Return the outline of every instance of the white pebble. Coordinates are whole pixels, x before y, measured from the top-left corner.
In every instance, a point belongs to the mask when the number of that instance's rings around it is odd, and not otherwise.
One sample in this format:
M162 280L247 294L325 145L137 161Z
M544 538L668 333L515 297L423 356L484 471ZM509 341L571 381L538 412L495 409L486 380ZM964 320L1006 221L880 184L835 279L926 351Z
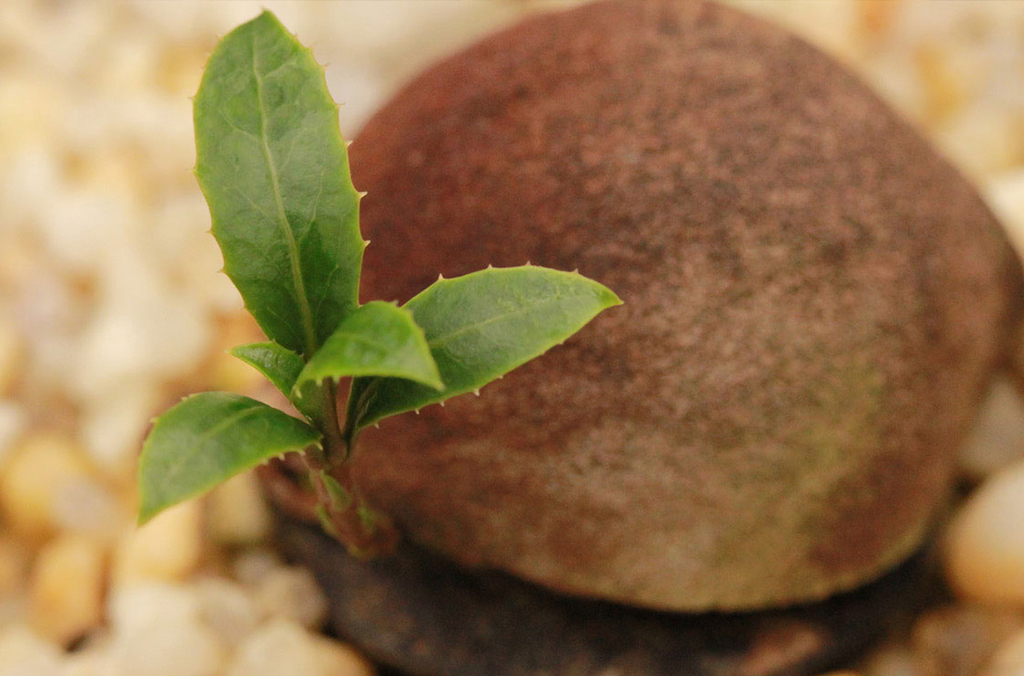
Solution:
M0 676L60 676L60 669L62 652L58 646L41 638L23 625L11 625L0 629Z
M271 573L284 565L279 555L269 549L251 549L243 552L235 559L233 566L234 577L244 584L249 586L256 587Z
M911 639L916 661L924 676L966 676L976 674L980 667L986 663L999 646L1021 626L1020 618L1010 612L953 604L928 611L917 620L913 628Z
M986 186L986 193L989 204L1005 228L1019 256L1024 257L1024 170L1019 170L1001 175L988 182Z
M0 400L0 464L2 464L8 455L13 449L26 424L24 410L16 402Z
M970 479L979 480L1024 457L1024 403L1015 385L1004 378L994 383L977 416L973 430L962 447L958 459L961 472Z
M990 477L965 503L950 526L945 549L946 574L952 587L964 597L987 604L1008 605L1024 608L1024 530L1021 526L1024 522L1024 462L1019 462Z
M101 620L106 569L106 551L102 545L82 536L63 536L48 543L38 554L32 570L30 616L33 627L42 635L59 644L66 644L98 626Z
M376 74L369 69L357 67L343 61L330 65L325 74L329 90L343 107L340 116L342 131L346 139L352 139L357 131L381 105L382 84ZM358 176L355 183L359 185Z
M316 640L321 656L321 660L325 665L329 676L374 676L377 672L368 659L349 645L336 641L317 636Z
M106 542L116 539L132 522L131 516L122 502L107 487L97 480L82 480L71 483L53 498L53 518L56 525L61 529L85 534L97 540Z
M80 189L72 191L67 191L47 201L48 207L39 223L38 233L44 238L47 253L63 268L76 273L90 273L104 264L105 251L112 240L124 237L129 228L129 223L138 218L131 205L113 193Z
M923 676L913 654L907 648L898 646L887 646L873 651L863 667L864 676Z
M151 382L139 380L105 392L84 402L82 414L81 433L85 448L92 460L110 475L121 476L134 469L139 450L152 419L167 402L157 386Z
M115 555L113 577L116 582L124 583L147 580L162 581L181 580L197 567L202 555L201 510L197 501L192 500L168 509L143 526L127 534L120 544Z
M86 401L92 397L106 396L141 379L145 381L180 376L196 366L204 356L210 335L210 328L196 307L186 300L175 298L169 295L154 295L137 303L102 307L84 331L81 359L87 360L77 368L71 383L81 400Z
M183 585L158 582L139 582L113 588L107 599L107 618L115 632L128 630L132 627L164 622L170 624L185 624L198 621L200 614L200 600L195 591Z
M366 661L346 647L336 644L329 644L295 624L284 620L275 620L262 627L248 638L236 653L234 659L226 672L226 676L342 676L373 676L373 670Z
M1020 147L1017 142L1017 122L1015 112L992 102L981 100L958 114L936 133L936 142L969 176L980 178L1006 171L1021 161Z
M157 36L143 26L135 26L132 32L120 35L118 40L105 41L103 51L103 63L97 64L96 73L98 81L97 86L108 91L141 90L158 75L160 66L159 42Z
M1024 672L1024 630L1021 630L1001 645L986 667L980 676L1021 676Z
M60 672L61 676L128 676L118 669L115 656L105 649L78 650L68 655Z
M229 545L251 545L267 538L271 527L271 516L262 494L258 479L253 472L246 472L230 479L212 491L207 500L207 529L210 537L219 543Z
M326 676L320 662L320 655L313 641L301 627L285 621L279 620L268 623L253 634L240 646L226 672L226 676L292 676L299 673L305 676Z
M0 627L7 626L19 623L24 623L28 615L29 602L27 593L23 591L18 591L14 593L5 594L0 597Z
M858 52L857 35L854 29L858 18L858 7L852 3L822 3L815 0L788 0L783 3L762 2L755 0L736 2L745 10L761 15L775 23L779 23L809 40L825 51L848 62L854 59Z
M4 600L14 598L25 588L30 554L30 549L27 544L15 538L5 536L0 538L0 599Z
M55 270L33 265L30 273L16 298L13 310L15 319L23 335L32 337L31 341L27 342L27 364L21 382L39 387L46 387L60 391L66 388L69 378L78 369L80 320L85 311L73 291Z
M267 616L291 621L308 628L319 628L326 618L327 608L326 598L310 572L304 568L288 567L273 570L262 580L255 591L256 603Z
M74 484L93 480L93 472L86 461L80 447L72 440L62 436L50 434L37 434L22 441L12 453L12 457L3 465L0 475L0 504L9 523L21 534L32 537L40 537L58 527L56 505L61 496Z
M916 121L923 120L927 112L927 93L914 61L909 54L901 53L897 58L890 57L884 61L877 61L861 64L861 69L877 93L890 104L909 118Z
M91 73L91 68L95 62L94 55L101 50L101 45L108 40L108 30L112 22L111 7L102 4L91 7L77 3L63 3L56 7L44 8L33 23L34 34L23 35L20 47L43 67L44 72L58 74L67 80L79 80Z
M111 641L109 649L116 666L115 674L129 676L214 676L222 667L228 653L214 631L202 622L202 603L195 589L181 584L165 584L149 582L137 582L116 587L108 602L108 614L112 630Z
M255 629L259 621L259 613L254 602L240 585L222 578L206 578L195 583L195 593L198 604L199 618L226 646L235 647Z
M190 185L188 190L177 191L166 196L154 209L148 238L143 243L153 260L167 270L202 278L207 281L223 265L220 253L215 241L209 232L211 223L209 209L201 193ZM181 260L189 260L187 268L181 270Z
M0 147L5 148L5 154L22 147L44 141L51 135L55 120L55 114L62 107L61 90L43 78L34 77L30 74L7 71L0 80L0 119L4 119L4 125L0 126Z
M130 0L125 4L141 19L140 23L174 41L185 42L196 39L198 19L204 8L203 3L195 2L155 2L151 0Z
M3 320L0 315L0 396L5 396L10 394L22 371L24 356L24 347L22 339L19 333L12 324Z
M101 283L103 300L84 328L78 360L69 383L72 390L83 402L93 397L103 396L135 382L179 377L195 368L203 359L211 342L211 326L205 313L189 297L183 297L157 270L134 249L130 241L112 242L107 252Z
M171 623L165 621L141 626L136 625L116 634L110 650L118 673L134 676L213 676L218 675L226 660L227 653L211 631L198 622Z

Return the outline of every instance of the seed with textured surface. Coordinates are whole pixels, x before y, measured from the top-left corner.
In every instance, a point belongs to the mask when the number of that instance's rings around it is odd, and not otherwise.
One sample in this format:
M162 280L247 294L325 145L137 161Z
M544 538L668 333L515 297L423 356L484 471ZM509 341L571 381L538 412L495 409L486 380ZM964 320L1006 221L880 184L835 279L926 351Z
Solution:
M367 238L365 296L406 299L435 280L494 265L540 264L583 273L609 286L626 302L560 347L474 396L393 419L366 433L355 471L370 501L397 519L411 537L467 565L500 568L557 590L664 609L750 608L818 598L864 582L897 563L919 544L945 493L956 449L1019 313L1021 269L1001 231L975 190L896 115L840 66L784 31L724 7L698 2L603 3L528 21L466 50L421 75L370 121L351 148L354 181L370 195L360 204Z

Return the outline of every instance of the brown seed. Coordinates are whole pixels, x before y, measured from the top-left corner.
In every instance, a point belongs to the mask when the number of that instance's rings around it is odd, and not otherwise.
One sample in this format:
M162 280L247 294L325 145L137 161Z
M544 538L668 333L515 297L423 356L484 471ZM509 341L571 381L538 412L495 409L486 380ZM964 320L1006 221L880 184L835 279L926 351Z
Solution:
M754 608L819 598L876 577L917 547L947 488L953 456L989 375L1001 359L1020 308L1021 272L1003 234L973 188L861 83L819 52L785 32L730 9L700 2L602 3L529 21L460 53L417 78L368 124L351 149L354 181L370 195L362 202L366 257L365 297L406 299L435 280L494 265L541 264L593 276L619 294L626 306L604 314L565 345L472 396L387 421L365 435L356 471L371 501L396 518L412 538L467 565L499 568L559 591L672 610Z

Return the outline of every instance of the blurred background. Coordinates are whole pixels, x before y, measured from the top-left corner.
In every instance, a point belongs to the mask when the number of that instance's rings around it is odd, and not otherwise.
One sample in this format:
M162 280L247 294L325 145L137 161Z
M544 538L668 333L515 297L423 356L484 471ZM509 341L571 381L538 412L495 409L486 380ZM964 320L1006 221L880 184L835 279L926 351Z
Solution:
M226 277L209 228L209 213L190 171L194 163L191 105L203 64L218 37L267 7L326 63L328 86L340 103L342 133L358 142L358 128L397 88L432 61L530 13L557 10L576 3L551 0L261 0L81 0L3 0L0 4L0 674L166 676L367 674L372 668L353 651L316 633L324 619L324 601L310 575L279 560L269 543L270 518L252 476L238 477L206 499L177 507L139 531L133 527L135 459L151 417L186 393L207 388L251 392L262 382L257 373L223 353L230 347L259 337ZM916 125L975 182L1018 244L1024 247L1024 2L1016 0L735 0L734 4L789 27L847 64ZM1024 665L1024 625L1018 610L991 612L956 602L864 666L872 676L996 674L992 654L1013 652ZM1019 400L1008 386L997 388L962 462L966 479L974 485L1022 455L1024 432ZM1019 581L1024 598L1024 552Z

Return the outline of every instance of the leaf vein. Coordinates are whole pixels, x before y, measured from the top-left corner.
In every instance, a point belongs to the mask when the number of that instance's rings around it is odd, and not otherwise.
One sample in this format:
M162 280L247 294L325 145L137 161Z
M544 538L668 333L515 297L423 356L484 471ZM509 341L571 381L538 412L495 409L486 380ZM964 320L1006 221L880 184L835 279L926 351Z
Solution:
M277 210L277 222L284 236L288 249L294 287L298 302L308 356L316 351L317 341L310 308L301 271L297 244L285 211L281 194L279 178L268 141L267 116L263 88L263 79L259 73L258 52L256 42L258 36L254 33L252 44L252 68L257 90L257 99L261 128L261 146L271 179L273 196Z
M175 463L168 467L165 472L165 478L172 478L188 463L203 450L205 443L216 434L260 410L263 405L253 405L241 410L218 423L201 434L197 435L191 452L179 455Z
M541 301L531 306L523 306L511 311L489 317L483 320L465 325L449 333L428 340L428 346L432 348L439 347L456 337L478 329L484 326L526 314L540 307L558 302L561 298L561 293L556 294Z
M258 136L240 126L230 117L222 105L217 112L227 125L229 128L258 143L259 139Z

